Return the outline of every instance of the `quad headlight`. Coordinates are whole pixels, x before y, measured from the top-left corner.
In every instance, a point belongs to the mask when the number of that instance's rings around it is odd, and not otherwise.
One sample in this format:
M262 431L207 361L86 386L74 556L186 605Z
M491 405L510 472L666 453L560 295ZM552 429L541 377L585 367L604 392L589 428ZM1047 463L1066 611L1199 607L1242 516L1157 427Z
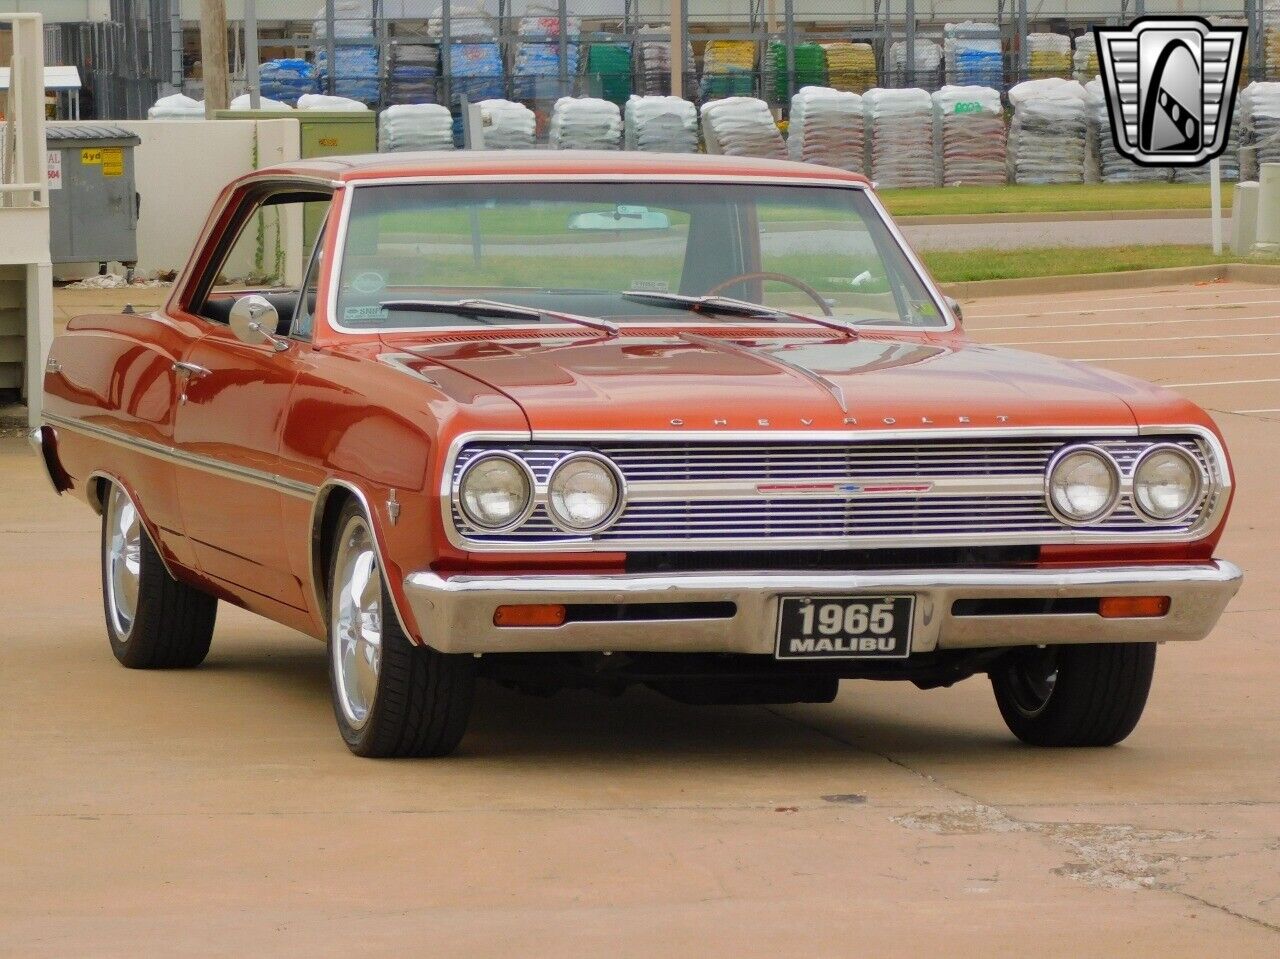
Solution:
M458 502L464 515L470 523L487 531L504 531L515 527L526 519L533 506L533 477L527 465L515 457L502 453L490 453L479 456L466 466L459 480L458 491Z
M557 465L549 477L547 487L547 509L553 522L567 532L590 533L602 530L616 518L622 499L622 482L616 470L608 460L595 454L583 453L568 456Z
M1120 491L1120 473L1115 461L1100 448L1089 446L1065 448L1052 462L1047 478L1047 498L1054 513L1065 522L1074 525L1081 525L1097 522L1109 515L1118 500Z
M1165 444L1152 447L1144 453L1135 466L1133 481L1133 499L1139 511L1147 518L1159 522L1171 522L1187 514L1200 499L1203 487L1201 470L1190 454L1178 446Z

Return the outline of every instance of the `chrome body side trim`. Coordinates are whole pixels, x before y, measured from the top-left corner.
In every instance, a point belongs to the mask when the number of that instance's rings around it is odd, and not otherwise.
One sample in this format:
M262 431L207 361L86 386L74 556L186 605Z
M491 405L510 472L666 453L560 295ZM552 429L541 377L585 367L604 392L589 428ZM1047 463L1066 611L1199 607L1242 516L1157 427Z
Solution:
M289 479L277 474L226 463L214 458L177 449L171 446L135 437L104 427L46 412L43 419L57 424L68 430L151 455L175 464L277 490L291 496L307 499L315 498L317 487Z
M607 182L698 183L730 185L748 184L810 188L837 188L858 190L866 193L880 220L903 255L913 267L946 323L939 326L875 325L874 332L943 333L957 329L956 318L942 294L872 189L864 183L836 178L808 177L611 173L582 175L554 174L539 175L533 182ZM331 270L340 271L343 263L351 208L356 190L399 185L425 185L476 182L531 182L528 177L512 174L387 177L344 181L335 250ZM327 303L329 326L334 332L348 334L475 331L476 325L447 327L351 329L340 324L337 311L338 283L332 283ZM522 326L514 324L503 329L540 330L544 335L554 329L550 323ZM627 324L627 328L647 328L650 324ZM801 328L811 327L811 322L789 324ZM673 323L654 324L669 331ZM850 330L857 333L858 324L850 324ZM785 331L788 325L779 323L778 328Z
M1202 564L1078 569L938 570L813 573L766 572L596 575L458 576L445 579L431 571L409 574L404 581L407 598L430 645L446 654L551 651L625 651L720 652L768 655L774 653L779 597L799 595L879 595L908 592L916 597L912 651L1044 644L1188 641L1203 639L1209 633L1243 579L1240 569L1230 562L1216 561ZM492 625L495 607L510 604L620 604L725 602L735 603L735 614L725 618L569 622L559 627L503 628ZM1171 606L1164 617L1116 619L1087 614L954 615L956 600L1093 598L1168 594Z

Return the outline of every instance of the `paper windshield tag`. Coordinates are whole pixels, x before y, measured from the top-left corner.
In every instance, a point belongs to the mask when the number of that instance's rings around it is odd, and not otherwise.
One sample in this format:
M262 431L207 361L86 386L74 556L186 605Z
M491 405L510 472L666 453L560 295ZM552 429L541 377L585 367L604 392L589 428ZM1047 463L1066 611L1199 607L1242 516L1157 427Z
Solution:
M389 314L387 310L377 305L367 306L349 306L343 309L343 319L347 321L365 321L386 319Z

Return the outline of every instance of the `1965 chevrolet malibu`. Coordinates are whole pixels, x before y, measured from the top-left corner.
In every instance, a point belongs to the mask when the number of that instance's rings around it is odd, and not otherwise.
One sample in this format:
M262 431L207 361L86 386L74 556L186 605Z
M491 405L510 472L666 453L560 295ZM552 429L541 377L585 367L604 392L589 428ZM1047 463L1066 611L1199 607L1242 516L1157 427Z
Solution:
M841 678L898 679L933 688L986 673L1007 726L1026 743L1107 746L1129 735L1146 704L1158 642L1204 638L1241 582L1238 568L1214 556L1231 499L1232 469L1211 418L1179 395L1105 370L975 343L962 334L959 308L937 290L862 177L820 167L722 158L543 153L375 156L301 163L256 172L227 187L163 310L79 317L54 341L45 379L44 425L32 437L56 489L82 495L102 516L102 577L107 631L115 656L128 668L193 667L207 656L219 599L328 641L334 715L347 746L363 756L447 754L462 739L477 676L533 692L585 684L614 691L639 682L690 704L830 702ZM219 285L238 246L260 244L261 230L306 203L326 217L297 286L230 292Z

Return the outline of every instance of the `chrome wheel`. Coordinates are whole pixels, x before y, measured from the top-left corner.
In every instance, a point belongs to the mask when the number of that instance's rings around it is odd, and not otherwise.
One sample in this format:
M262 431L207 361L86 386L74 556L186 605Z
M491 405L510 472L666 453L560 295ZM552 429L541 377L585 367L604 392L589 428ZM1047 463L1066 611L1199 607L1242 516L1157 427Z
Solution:
M137 510L127 493L118 485L112 485L107 505L106 534L104 538L104 564L106 575L106 595L110 624L122 643L129 636L137 609L141 568L142 531Z
M331 595L331 652L337 697L346 720L357 731L367 722L374 704L382 661L382 579L371 531L363 517L355 516L345 526L338 544Z

